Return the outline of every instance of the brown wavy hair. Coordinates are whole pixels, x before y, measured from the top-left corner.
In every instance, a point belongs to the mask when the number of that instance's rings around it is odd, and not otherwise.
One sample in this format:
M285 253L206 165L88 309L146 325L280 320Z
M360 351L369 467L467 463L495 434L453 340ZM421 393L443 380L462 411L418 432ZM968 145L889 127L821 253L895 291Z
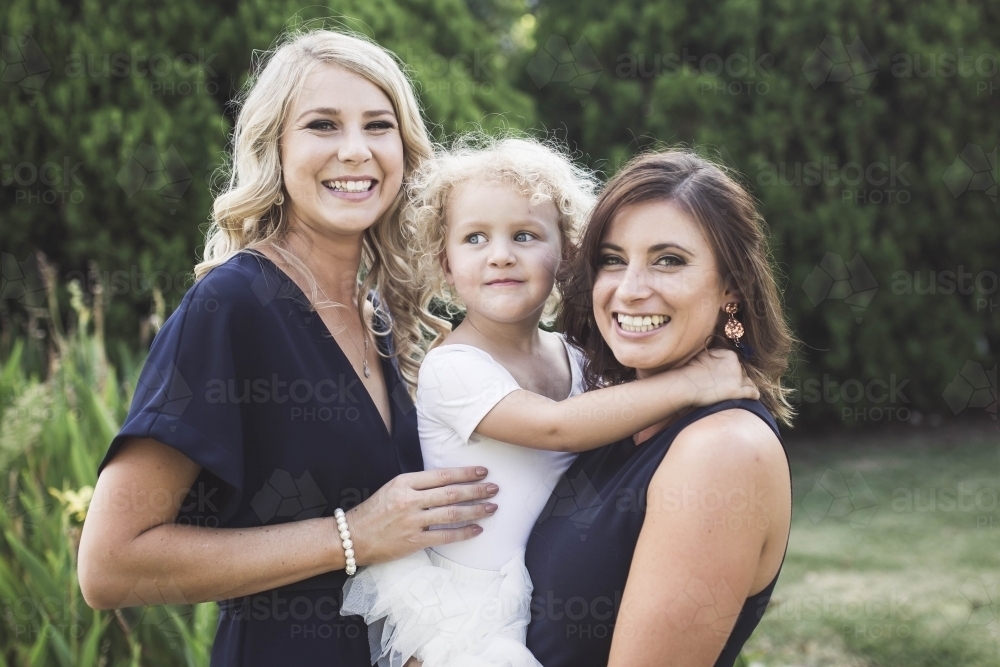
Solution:
M594 322L592 292L600 258L599 247L608 226L625 207L653 201L671 202L697 222L708 240L725 283L742 297L738 317L746 330L741 342L749 348L741 352L722 333L727 316L720 311L716 328L707 346L736 350L750 379L759 387L762 403L778 419L789 426L795 412L788 399L791 390L781 384L796 341L784 317L769 250L765 223L752 196L721 166L687 149L672 149L638 156L629 162L605 185L581 239L578 252L558 277L565 304L557 325L586 355L584 376L588 390L620 384L635 380L636 371L619 363Z

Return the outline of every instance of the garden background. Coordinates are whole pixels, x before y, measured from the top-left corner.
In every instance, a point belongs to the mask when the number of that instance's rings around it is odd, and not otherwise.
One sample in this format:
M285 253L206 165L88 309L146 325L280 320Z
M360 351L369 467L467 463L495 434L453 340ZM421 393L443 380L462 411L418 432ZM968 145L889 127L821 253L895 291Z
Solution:
M166 607L141 599L116 612L89 610L75 580L75 549L97 466L126 412L148 342L188 289L234 118L230 100L245 81L256 50L267 49L283 28L321 18L367 34L399 55L417 84L420 100L437 139L478 126L564 140L578 160L610 176L626 158L645 148L681 143L695 148L740 171L767 219L787 311L801 343L790 378L800 416L786 437L794 466L795 514L788 559L769 612L743 654L746 665L1000 665L1000 432L997 420L997 359L1000 348L1000 223L997 155L1000 142L1000 3L869 1L517 0L353 0L320 7L281 0L192 2L10 0L0 9L3 67L0 85L0 409L0 665L205 665L214 632L215 604Z

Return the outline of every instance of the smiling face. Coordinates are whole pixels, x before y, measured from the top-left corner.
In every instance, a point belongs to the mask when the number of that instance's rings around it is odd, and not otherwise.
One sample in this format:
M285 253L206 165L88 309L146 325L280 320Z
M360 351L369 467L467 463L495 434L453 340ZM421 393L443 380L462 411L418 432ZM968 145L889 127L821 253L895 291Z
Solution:
M598 265L593 288L594 315L601 334L621 365L637 369L637 377L645 377L682 364L703 349L708 338L715 332L725 303L738 300L726 290L710 243L695 220L668 201L652 201L622 208L608 226L600 244Z
M558 224L558 210L550 200L533 206L528 198L507 185L473 180L458 185L451 194L446 211L448 226L445 253L442 263L447 283L453 287L466 306L468 316L485 318L495 322L512 323L540 317L554 284L562 249L562 239Z
M290 110L281 139L282 177L289 201L288 212L293 225L301 224L322 235L357 236L370 226L389 208L399 192L403 178L404 156L398 122L390 100L379 87L364 77L334 65L317 65L306 78L295 102Z

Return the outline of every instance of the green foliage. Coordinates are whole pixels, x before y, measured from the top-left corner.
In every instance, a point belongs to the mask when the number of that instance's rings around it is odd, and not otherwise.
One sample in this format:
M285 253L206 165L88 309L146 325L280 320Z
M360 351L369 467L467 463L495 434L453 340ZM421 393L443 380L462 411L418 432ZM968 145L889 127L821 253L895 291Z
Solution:
M0 368L0 468L5 472L0 479L0 665L83 667L102 665L208 665L218 608L213 604L189 606L130 606L113 612L90 610L81 596L77 576L77 550L100 460L126 413L134 386L118 382L116 370L105 359L99 316L74 297L71 310L72 333L63 333L58 323L49 322L55 348L54 367L45 381L24 371L24 352L35 343L17 340ZM135 368L126 368L123 375L134 378ZM81 295L79 286L69 287L70 294Z
M1000 9L993 3L837 2L647 0L541 0L532 37L537 48L525 54L520 86L536 98L540 120L559 132L609 174L636 151L657 144L684 144L703 150L743 172L769 223L778 267L785 276L784 296L793 327L804 342L795 383L821 390L800 392L802 421L829 417L850 424L890 420L920 411L951 415L962 406L962 391L947 406L942 396L967 362L995 371L1000 340L1000 292L997 287L1000 228L996 193L1000 106ZM853 401L858 385L878 398L893 379L904 387L895 399ZM819 47L851 56L850 63L833 72L816 53ZM972 184L959 154L993 162ZM830 286L829 272L847 272L856 283ZM996 379L991 380L995 419Z
M340 25L369 35L397 53L411 71L436 138L473 126L535 128L564 137L607 175L632 153L652 145L683 143L709 152L742 172L768 220L792 326L804 342L792 382L800 387L801 424L825 419L855 424L968 413L990 402L969 396L976 389L996 397L995 367L1000 337L996 258L1000 253L996 192L1000 99L1000 10L984 3L815 2L729 0L723 3L568 0L347 0L332 8L259 0L219 3L174 2L155 9L124 0L109 3L12 0L0 9L5 67L0 102L3 185L0 189L0 249L16 261L41 248L60 269L60 279L105 284L108 336L134 352L146 338L157 302L169 314L187 289L212 201L209 180L224 156L233 119L228 102L245 82L256 50L268 49L284 28L306 24Z
M222 163L233 121L230 100L246 80L255 50L269 49L284 28L306 24L342 27L366 34L397 53L408 64L427 115L440 137L473 123L527 125L533 122L531 98L511 87L506 77L513 47L500 40L512 9L500 7L477 18L462 0L348 0L330 8L269 0L221 3L175 2L155 7L126 0L70 2L14 0L0 8L5 67L0 96L0 140L2 144L3 186L0 190L0 248L19 262L39 248L59 267L62 281L77 277L89 287L98 277L107 288L109 336L137 344L136 320L150 312L157 289L170 312L186 291L213 200L209 184L217 167ZM91 278L89 261L96 261L101 273Z

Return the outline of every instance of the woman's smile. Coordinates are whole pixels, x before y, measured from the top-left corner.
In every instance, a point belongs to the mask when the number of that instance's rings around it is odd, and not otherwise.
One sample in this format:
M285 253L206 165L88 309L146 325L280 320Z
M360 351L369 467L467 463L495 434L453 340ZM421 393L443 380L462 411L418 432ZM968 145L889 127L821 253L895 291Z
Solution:
M673 367L689 359L703 347L717 325L722 306L728 299L710 243L692 218L670 202L652 201L623 208L607 228L601 244L601 258L593 289L593 307L598 327L619 362L637 370L639 377Z
M612 314L612 319L615 324L615 329L622 333L630 334L630 337L636 337L636 335L646 334L655 332L663 328L669 323L671 318L669 316L656 314L650 315L633 315L617 312Z
M323 64L305 77L283 134L281 144L282 180L289 203L289 214L299 229L321 234L354 235L363 233L391 207L401 186L404 168L404 153L398 118L392 102L383 90L363 76L333 64Z
M376 194L376 189L379 183L378 179L368 175L363 176L350 176L322 181L322 185L326 188L328 192L339 199L351 201L358 201L365 200Z

